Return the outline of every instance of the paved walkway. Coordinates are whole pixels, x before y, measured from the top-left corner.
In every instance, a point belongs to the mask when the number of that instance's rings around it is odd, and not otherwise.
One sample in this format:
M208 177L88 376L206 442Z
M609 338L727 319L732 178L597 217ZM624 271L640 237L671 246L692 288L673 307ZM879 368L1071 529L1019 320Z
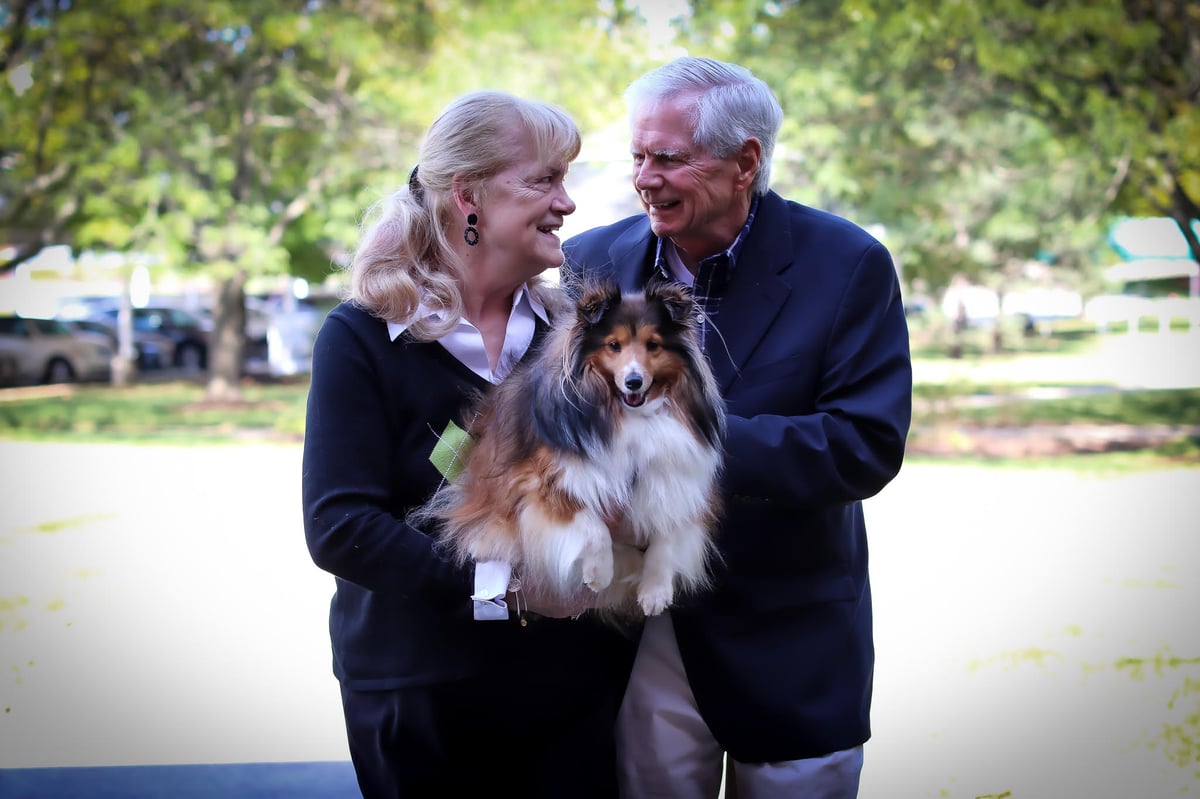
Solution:
M322 762L318 763L209 764L205 765L75 767L0 770L0 799L354 799L359 793L350 762Z
M302 775L311 795L341 796L349 772L336 685L330 673L326 613L333 582L309 561L300 529L298 446L196 447L0 443L0 641L0 798L73 796L282 797L308 799L291 788ZM1122 797L1174 795L1195 781L1153 745L1166 723L1184 723L1194 705L1170 700L1195 666L1148 667L1139 678L1117 664L1164 653L1190 659L1200 652L1200 631L1189 611L1200 606L1200 542L1193 533L1200 514L1200 468L1107 477L1056 471L1005 471L913 464L868 505L879 655L873 741L868 745L862 799L929 796L963 799L985 795ZM97 788L82 792L58 780L87 778Z
M320 797L355 796L325 628L332 578L313 567L302 542L298 446L186 447L0 443L0 799ZM1102 479L1061 472L994 472L961 467L909 465L879 497L869 501L879 657L874 740L869 744L862 799L933 795L1096 796L1168 795L1200 785L1150 744L1172 718L1179 669L1170 667L1133 681L1112 664L1164 653L1193 658L1200 648L1196 627L1183 609L1200 606L1200 556L1194 526L1200 514L1200 468ZM1200 336L1115 338L1089 359L1040 360L1020 380L1131 388L1200 387ZM1011 363L918 364L917 380L1013 380ZM1022 429L1013 439L1054 441Z
M914 363L914 380L918 383L951 383L960 382L982 384L1002 382L1052 385L1101 385L1128 389L1185 388L1200 387L1200 329L1185 332L1113 334L1103 337L1089 353L1067 355L1043 354L1023 357L996 357L925 360Z

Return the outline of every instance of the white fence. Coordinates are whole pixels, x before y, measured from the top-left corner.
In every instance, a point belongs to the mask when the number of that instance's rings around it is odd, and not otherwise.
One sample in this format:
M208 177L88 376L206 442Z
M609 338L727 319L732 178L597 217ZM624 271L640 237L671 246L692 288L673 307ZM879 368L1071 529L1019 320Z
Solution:
M1172 297L1152 298L1123 295L1105 295L1093 298L1084 305L1084 318L1096 324L1098 332L1105 332L1113 323L1124 322L1127 326L1127 331L1132 334L1138 333L1142 319L1150 318L1157 320L1158 330L1162 334L1169 331L1172 323L1177 320L1186 320L1189 328L1200 329L1200 297Z

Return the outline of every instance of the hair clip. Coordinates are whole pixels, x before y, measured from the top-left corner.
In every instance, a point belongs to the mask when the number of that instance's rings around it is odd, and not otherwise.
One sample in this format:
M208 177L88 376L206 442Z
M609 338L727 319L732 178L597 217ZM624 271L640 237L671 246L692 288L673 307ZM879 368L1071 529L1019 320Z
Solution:
M423 187L418 179L418 165L414 165L410 173L408 180L408 185L410 192L419 202L423 197Z

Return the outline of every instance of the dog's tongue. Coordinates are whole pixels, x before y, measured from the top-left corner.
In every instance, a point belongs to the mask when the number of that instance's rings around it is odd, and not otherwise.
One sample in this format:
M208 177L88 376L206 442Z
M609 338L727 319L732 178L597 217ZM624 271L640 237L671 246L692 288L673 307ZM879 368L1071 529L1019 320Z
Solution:
M641 406L645 402L646 394L638 392L640 393L631 393L623 394L623 400L627 406L636 408Z

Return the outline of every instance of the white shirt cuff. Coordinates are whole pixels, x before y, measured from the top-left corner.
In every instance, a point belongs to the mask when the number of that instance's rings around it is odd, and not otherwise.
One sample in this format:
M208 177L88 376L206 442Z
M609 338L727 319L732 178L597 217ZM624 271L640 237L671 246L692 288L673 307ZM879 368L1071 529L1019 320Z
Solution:
M471 597L474 605L474 620L506 620L510 617L505 599L511 574L511 565L503 561L487 561L475 563L475 590Z

